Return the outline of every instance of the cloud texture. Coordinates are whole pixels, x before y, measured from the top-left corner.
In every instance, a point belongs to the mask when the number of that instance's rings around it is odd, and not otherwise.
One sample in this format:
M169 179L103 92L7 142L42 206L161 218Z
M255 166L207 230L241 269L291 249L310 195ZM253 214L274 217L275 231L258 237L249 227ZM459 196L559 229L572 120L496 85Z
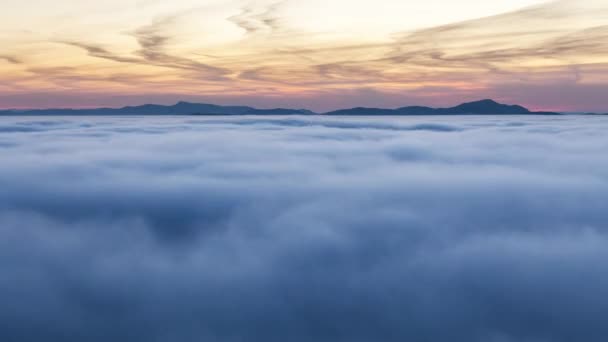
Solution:
M158 1L138 1L108 0L102 4L68 0L59 0L52 6L39 5L32 0L13 1L0 16L0 44L5 47L0 56L0 107L31 107L33 102L46 106L114 106L137 103L120 98L150 96L155 103L170 97L169 103L189 97L230 104L253 97L265 107L292 106L303 102L318 112L354 106L421 105L447 106L479 98L495 98L507 103L518 103L537 110L607 111L603 97L594 96L608 87L608 3L604 0L519 0L503 1L393 0L365 1L333 0L330 4L317 0L261 0L253 1L177 0L163 5ZM563 93L577 94L564 102Z
M5 117L0 123L0 303L0 341L138 341L179 342L202 341L392 341L533 342L604 341L608 333L604 320L608 312L608 168L606 131L608 120L602 117L406 118L149 118L74 118L58 119Z

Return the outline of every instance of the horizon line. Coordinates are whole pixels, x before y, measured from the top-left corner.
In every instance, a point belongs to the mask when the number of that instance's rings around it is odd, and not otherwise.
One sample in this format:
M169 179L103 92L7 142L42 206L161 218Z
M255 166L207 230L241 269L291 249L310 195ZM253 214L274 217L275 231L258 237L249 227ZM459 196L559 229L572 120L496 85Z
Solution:
M120 106L85 106L57 107L53 106L45 107L0 107L0 111L34 111L57 110L70 110L74 111L81 110L94 110L99 109L118 110L133 107L151 106L172 107L181 104L187 104L210 105L222 107L247 107L258 110L276 110L276 109L309 111L315 114L322 114L351 109L370 109L393 110L410 107L422 107L436 109L447 109L456 107L465 104L487 101L491 101L503 105L524 107L531 112L552 112L566 114L583 114L587 113L592 114L601 114L608 113L608 110L604 111L587 111L583 110L575 111L570 110L540 109L531 109L525 106L517 104L504 103L490 98L485 98L472 101L459 102L450 106L437 106L410 104L399 106L390 106L386 107L376 106L363 106L339 107L336 109L325 111L317 111L306 108L280 106L260 107L252 105L240 104L222 104L222 102L202 102L181 100L163 103L147 102L136 104L131 104Z

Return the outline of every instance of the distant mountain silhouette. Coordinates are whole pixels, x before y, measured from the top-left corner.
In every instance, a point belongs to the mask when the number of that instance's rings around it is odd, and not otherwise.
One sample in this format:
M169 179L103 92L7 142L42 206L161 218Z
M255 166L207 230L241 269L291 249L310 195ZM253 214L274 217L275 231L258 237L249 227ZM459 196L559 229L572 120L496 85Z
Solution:
M283 108L267 109L259 109L247 106L223 106L211 104L183 102L178 102L177 104L168 106L164 105L147 104L139 106L130 106L118 108L72 109L43 109L21 110L0 110L0 115L313 115L317 113L304 109L287 109ZM475 102L465 103L451 108L436 108L417 106L402 107L397 109L365 108L361 107L334 111L323 114L332 116L347 115L361 116L366 115L465 115L473 114L484 115L516 114L527 115L555 115L559 113L545 112L533 112L521 106L500 104L492 100L483 100Z
M286 109L282 108L272 109L254 109L252 108L242 114L247 115L311 115L317 113L304 109Z
M246 106L222 106L210 104L180 102L176 104L168 106L163 105L147 104L139 106L130 106L119 108L72 109L45 109L23 110L10 110L0 111L0 114L8 115L12 114L29 115L128 115L297 115L301 115L316 114L307 110L283 109L258 109Z
M454 107L446 108L436 108L417 106L404 107L396 109L360 108L345 109L327 113L324 115L498 115L502 114L513 115L556 115L559 113L547 112L533 112L524 107L517 105L509 105L501 104L493 100L488 99L479 101L466 103Z
M391 109L374 108L360 107L355 108L338 110L326 113L323 115L396 115L401 114L397 110Z

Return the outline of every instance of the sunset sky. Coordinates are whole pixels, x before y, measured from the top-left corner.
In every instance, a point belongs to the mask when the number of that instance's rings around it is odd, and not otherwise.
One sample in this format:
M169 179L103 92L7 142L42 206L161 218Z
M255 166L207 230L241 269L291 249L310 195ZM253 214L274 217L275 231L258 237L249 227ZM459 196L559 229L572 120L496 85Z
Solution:
M261 107L298 107L322 111L343 107L364 106L394 107L417 104L439 106L485 98L525 105L536 110L608 111L608 0L602 0L457 0L330 0L253 0L109 0L96 2L77 0L3 0L0 15L0 108L91 107L150 103L171 103L182 100L228 104L246 104Z

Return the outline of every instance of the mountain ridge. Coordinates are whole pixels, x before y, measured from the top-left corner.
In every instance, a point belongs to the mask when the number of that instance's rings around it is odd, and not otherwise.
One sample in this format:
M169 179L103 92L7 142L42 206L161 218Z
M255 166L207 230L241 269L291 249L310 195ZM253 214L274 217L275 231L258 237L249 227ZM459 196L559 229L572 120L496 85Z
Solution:
M326 113L324 114L333 116L342 115L558 115L561 113L551 112L536 112L519 105L510 105L502 104L490 99L464 103L453 107L443 108L438 108L419 106L411 106L394 109L370 108L359 107L355 108L338 110Z
M522 106L502 104L490 99L464 103L453 107L438 108L419 106L410 106L393 109L357 107L337 110L324 113L316 113L306 109L273 108L269 109L260 109L248 106L226 106L203 103L197 103L181 101L173 105L146 104L138 106L127 106L119 108L104 108L80 109L66 108L44 109L10 110L0 110L0 115L64 115L68 116L77 115L202 115L297 115L358 116L392 115L396 116L419 115L557 115L561 113L553 112L533 112Z

